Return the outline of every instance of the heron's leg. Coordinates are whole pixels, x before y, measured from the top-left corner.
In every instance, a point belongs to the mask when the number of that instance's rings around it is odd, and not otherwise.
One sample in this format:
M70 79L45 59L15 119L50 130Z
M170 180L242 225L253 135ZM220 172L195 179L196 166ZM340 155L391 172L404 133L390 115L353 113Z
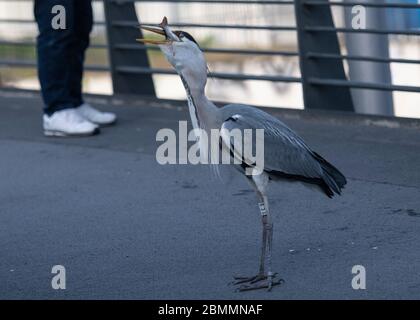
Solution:
M265 273L266 247L267 249L267 229L265 226L265 218L267 215L267 201L265 201L263 196L259 194L260 201L258 204L260 210L262 222L262 233L261 252L260 259L259 272L256 276L248 277L234 277L235 281L234 284L240 284L248 282L254 283L261 280L265 280L267 277Z
M237 290L242 291L253 290L263 288L270 290L273 286L281 284L283 279L275 280L276 274L272 272L271 260L272 252L273 222L272 222L269 207L267 192L269 177L265 172L248 178L248 180L254 188L258 196L262 225L262 240L260 264L259 273L253 277L235 277L234 285L242 284Z
M265 261L266 257L267 239L267 228L265 228L265 219L267 215L267 205L265 201L263 201L259 203L259 207L261 215L262 223L262 243L260 261L260 265L259 274L264 276L265 272Z
M266 233L267 251L267 268L268 286L269 284L268 290L272 290L271 289L273 285L273 279L275 275L272 270L272 250L273 228L273 223L271 219L271 217L268 206L268 200L266 196L264 196L264 202L266 206L266 211L267 211L266 215L262 215L263 223L263 227Z
M273 226L269 210L268 201L267 196L262 196L263 201L259 205L261 213L263 236L261 255L259 275L247 278L243 277L241 278L237 277L235 284L243 284L237 289L240 291L247 291L266 288L270 291L274 285L279 285L285 281L281 279L275 280L276 274L272 270L272 248ZM265 272L265 267L267 267L267 272Z

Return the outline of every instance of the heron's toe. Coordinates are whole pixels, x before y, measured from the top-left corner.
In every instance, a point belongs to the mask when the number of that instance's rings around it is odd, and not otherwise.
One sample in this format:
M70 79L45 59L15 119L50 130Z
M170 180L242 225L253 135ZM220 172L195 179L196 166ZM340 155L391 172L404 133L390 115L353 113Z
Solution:
M248 284L243 284L239 286L236 290L241 292L248 291L263 289L267 289L267 291L271 291L271 289L275 286L276 286L280 285L284 283L284 279L273 279L273 277L268 278L268 276L265 280L261 280L257 282L252 282Z
M238 276L234 276L234 281L230 284L237 285L245 283L253 283L261 281L267 279L267 276L263 274L257 274L259 275L248 277Z
M269 291L273 288L271 287L284 283L284 279L275 279L278 273L274 273L270 276L263 274L259 274L255 276L251 277L242 277L238 276L234 277L234 281L229 284L236 285L240 285L235 291L247 291L261 289L265 288Z

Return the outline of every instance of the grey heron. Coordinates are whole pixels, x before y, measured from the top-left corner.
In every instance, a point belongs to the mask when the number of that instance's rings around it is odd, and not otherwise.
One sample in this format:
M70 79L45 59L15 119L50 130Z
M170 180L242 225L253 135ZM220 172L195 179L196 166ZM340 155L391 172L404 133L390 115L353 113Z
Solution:
M308 186L315 187L331 199L335 194L340 195L342 190L346 183L346 179L341 172L317 153L312 150L300 137L280 120L261 110L247 105L237 104L231 104L219 108L206 97L205 90L207 79L207 65L204 55L195 39L188 32L171 30L165 17L159 25L153 26L141 26L141 28L164 36L162 40L150 39L137 39L140 42L158 45L166 58L181 78L187 94L190 117L194 128L199 128L206 131L224 128L231 130L264 129L264 166L263 171L255 175L245 175L245 169L253 168L253 162L242 156L240 165L234 165L238 170L244 174L256 191L262 222L262 241L259 271L256 276L248 277L235 277L234 283L240 291L264 288L271 290L273 286L281 284L282 280L276 278L276 274L272 270L272 260L273 225L267 194L269 181L298 181ZM221 143L231 151L233 146L229 144L229 140L221 139Z

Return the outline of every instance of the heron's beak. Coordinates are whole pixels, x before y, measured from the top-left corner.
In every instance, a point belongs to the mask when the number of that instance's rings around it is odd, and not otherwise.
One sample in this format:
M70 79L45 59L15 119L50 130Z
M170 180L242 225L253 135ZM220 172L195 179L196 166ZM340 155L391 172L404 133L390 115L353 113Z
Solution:
M161 27L157 26L140 26L141 29L145 30L158 34L165 36L165 38L164 40L146 39L144 38L140 39L136 39L136 41L141 42L147 44L165 44L169 42L167 38L166 40L166 34L164 30Z
M159 25L155 26L140 26L141 29L149 31L158 34L162 35L166 38L162 40L146 39L136 39L136 41L141 42L147 44L167 44L172 42L173 41L179 41L178 37L174 34L172 32L169 28L168 24L167 19L165 16L162 21Z

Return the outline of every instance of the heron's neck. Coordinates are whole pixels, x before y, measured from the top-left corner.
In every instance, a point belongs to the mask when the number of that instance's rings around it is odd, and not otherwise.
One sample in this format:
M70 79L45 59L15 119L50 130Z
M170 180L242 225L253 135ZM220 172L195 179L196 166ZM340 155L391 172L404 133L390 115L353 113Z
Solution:
M215 125L216 115L218 108L206 97L205 92L205 86L198 86L191 80L187 77L181 74L180 76L186 91L187 96L190 115L194 128L199 128L207 130L212 129Z

